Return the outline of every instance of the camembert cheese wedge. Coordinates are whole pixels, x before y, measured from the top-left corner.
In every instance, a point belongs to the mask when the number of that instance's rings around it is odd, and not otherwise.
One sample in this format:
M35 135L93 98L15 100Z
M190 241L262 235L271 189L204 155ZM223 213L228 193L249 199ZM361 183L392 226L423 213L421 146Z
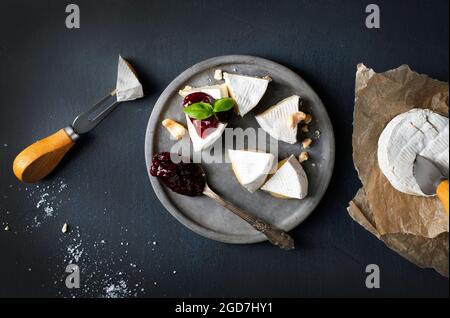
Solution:
M131 101L140 98L144 96L142 84L139 81L135 72L131 65L124 59L119 55L118 68L116 87L116 97L118 102Z
M206 149L210 147L221 137L228 124L220 122L216 128L204 138L203 138L198 134L196 129L190 118L186 114L186 119L188 131L191 140L193 145L194 152L198 152ZM201 92L209 95L215 99L219 99L228 97L228 91L226 85L222 84L223 85L216 85L200 87L196 88L188 86L178 92L183 98L190 94L198 92Z
M259 124L269 135L278 140L291 144L295 144L297 141L297 133L298 129L296 124L293 128L289 126L289 119L291 115L299 111L300 96L294 95L283 100L277 104L271 107L262 113L256 116L256 119Z
M214 130L204 138L202 138L199 136L195 127L188 116L186 114L186 118L189 135L193 145L194 152L198 152L206 149L212 146L222 135L227 125L223 123L219 123L217 128L214 128Z
M246 188L249 192L253 193L262 186L273 169L275 160L274 154L253 151L237 150L228 150L228 155L235 175L240 184Z
M278 169L275 173L261 188L263 190L268 192L274 196L280 198L304 199L308 193L308 178L302 166L293 154L288 159L281 163Z
M264 95L266 91L271 80L270 78L260 78L228 73L223 73L223 77L228 88L230 95L236 102L238 112L240 116L243 116L249 112L255 107L256 107Z

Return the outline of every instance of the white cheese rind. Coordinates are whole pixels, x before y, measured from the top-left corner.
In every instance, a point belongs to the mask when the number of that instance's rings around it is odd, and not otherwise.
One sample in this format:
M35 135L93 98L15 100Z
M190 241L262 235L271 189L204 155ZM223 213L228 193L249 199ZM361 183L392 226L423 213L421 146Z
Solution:
M264 95L271 80L267 78L259 78L235 74L223 73L223 77L228 88L230 94L232 98L236 101L237 107L238 112L240 116L244 116L249 112L255 107L256 107Z
M143 88L136 75L126 60L119 56L118 67L117 79L116 86L116 98L118 102L131 101L140 98L144 96L143 92Z
M253 151L237 150L228 149L228 154L235 174L240 184L246 188L249 192L253 193L263 185L272 169L273 169L275 158L273 154Z
M420 189L415 178L413 169L416 156L420 155L431 160L438 166L442 173L448 175L449 165L449 122L447 118L427 109L414 109L410 111L396 116L386 127L380 136L378 143L378 163L380 168L393 187L399 191L408 194L420 196L426 196Z
M190 94L197 92L201 92L209 95L215 99L219 99L228 97L228 89L226 85L225 84L221 84L219 85L215 85L200 87L194 88L196 87L186 87L182 90L179 91L179 93L183 98Z
M297 133L298 129L296 125L294 128L289 127L289 117L294 113L299 112L299 106L300 96L294 95L283 100L277 104L271 107L264 112L256 116L255 117L260 126L271 136L276 139L291 144L295 144L297 141Z
M261 188L262 190L284 197L296 199L304 199L308 194L308 179L306 173L296 157L292 155Z

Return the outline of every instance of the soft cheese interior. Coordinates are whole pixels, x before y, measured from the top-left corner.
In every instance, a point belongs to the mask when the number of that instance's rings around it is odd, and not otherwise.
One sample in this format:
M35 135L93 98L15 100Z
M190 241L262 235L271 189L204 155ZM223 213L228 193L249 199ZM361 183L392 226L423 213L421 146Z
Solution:
M273 154L253 151L237 150L227 150L231 162L233 170L240 184L245 187L248 191L252 193L259 189L263 185L266 180L268 175L273 169L275 158Z
M267 89L270 82L270 78L259 78L235 74L223 73L223 77L228 88L229 92L231 96L236 102L239 114L243 116L252 110L260 101L264 95Z
M118 67L118 72L116 86L116 95L117 101L121 102L133 100L140 98L144 96L143 92L143 88L130 64L126 60L119 56Z
M297 142L297 125L293 128L289 127L288 122L291 115L299 111L299 106L300 96L294 95L283 100L277 104L271 107L264 112L256 116L256 120L263 129L274 138L287 143L294 144Z
M386 127L379 138L378 147L378 160L379 166L382 171L394 188L404 193L421 196L425 196L418 185L414 176L413 168L416 157L418 154L435 162L442 172L448 175L449 167L449 120L445 117L426 109L413 109L394 118Z
M280 197L285 198L304 199L308 193L308 178L300 162L292 154L276 172L261 188L263 190Z
M220 122L217 128L216 128L203 139L197 133L196 129L189 118L186 114L186 118L189 135L193 145L194 152L198 152L210 147L220 138L224 131L227 125Z

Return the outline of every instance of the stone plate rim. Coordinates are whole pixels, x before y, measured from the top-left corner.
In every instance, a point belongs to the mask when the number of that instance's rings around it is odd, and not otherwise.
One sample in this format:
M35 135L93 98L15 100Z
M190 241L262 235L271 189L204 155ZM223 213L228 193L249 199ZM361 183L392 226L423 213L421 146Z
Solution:
M275 69L281 73L285 73L294 78L306 89L316 95L318 102L313 107L316 112L320 113L322 125L321 130L326 131L330 139L330 143L329 156L324 167L324 181L322 185L320 193L314 197L313 203L303 217L288 225L284 230L289 231L295 228L305 220L316 208L324 196L329 185L333 174L335 159L335 138L332 124L328 114L321 100L307 82L302 79L299 75L288 68L276 62L264 58L247 55L226 55L207 59L192 66L179 75L167 86L158 99L153 108L147 125L144 146L146 167L149 178L154 191L161 203L172 216L182 224L192 231L204 237L220 242L234 244L251 244L266 241L267 239L264 235L260 233L245 235L237 235L221 233L201 225L192 220L181 212L172 202L165 192L161 183L155 178L150 175L149 170L154 152L155 143L154 140L154 132L161 126L159 120L160 114L170 97L179 90L181 86L185 85L187 80L197 74L213 68L218 65L229 64L238 64L261 65Z

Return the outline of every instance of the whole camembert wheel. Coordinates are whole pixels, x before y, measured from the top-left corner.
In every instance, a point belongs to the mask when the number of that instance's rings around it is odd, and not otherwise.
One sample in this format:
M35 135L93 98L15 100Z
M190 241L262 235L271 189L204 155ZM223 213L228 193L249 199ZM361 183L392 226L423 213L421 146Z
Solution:
M418 154L432 161L438 166L442 173L448 175L449 165L449 119L427 109L414 109L408 112L403 113L395 117L386 127L379 138L378 147L378 160L379 166L382 171L394 188L401 192L413 195L426 196L421 190L414 176L413 166Z

